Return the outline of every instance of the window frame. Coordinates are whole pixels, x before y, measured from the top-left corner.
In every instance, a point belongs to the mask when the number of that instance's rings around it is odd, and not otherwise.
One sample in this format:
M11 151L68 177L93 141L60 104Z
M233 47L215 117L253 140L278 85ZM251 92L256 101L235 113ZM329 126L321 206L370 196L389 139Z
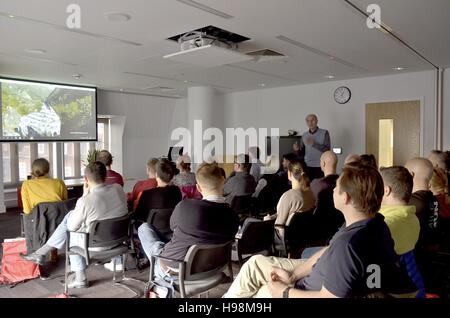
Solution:
M74 176L70 177L65 177L64 156L64 144L71 143L66 141L58 142L49 142L37 141L28 143L30 146L30 162L32 162L38 158L38 144L47 144L49 148L49 159L51 168L50 172L50 176L64 180L71 180L83 178L82 173L80 147L80 141L73 142L74 144ZM21 186L22 182L19 177L19 157L18 148L19 143L15 142L5 143L4 144L9 145L10 159L10 163L9 168L11 177L11 181L7 182L3 182L4 190L13 189ZM100 122L105 125L103 142L105 150L109 150L110 122L109 118L104 117L97 119L97 126ZM95 149L96 145L99 141L86 141L89 145L89 150Z

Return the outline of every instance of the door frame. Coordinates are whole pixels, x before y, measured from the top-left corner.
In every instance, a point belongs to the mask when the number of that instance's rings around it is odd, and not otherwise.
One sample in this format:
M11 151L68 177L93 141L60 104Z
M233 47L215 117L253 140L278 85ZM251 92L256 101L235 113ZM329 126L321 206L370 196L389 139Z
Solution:
M365 101L364 104L364 120L365 122L366 106L367 104L378 103L387 103L402 102L415 101L419 101L420 117L420 144L419 153L421 157L424 157L424 111L425 96L420 96L422 97L412 98L410 97L402 99L401 98L391 99L383 99L375 101ZM364 124L364 140L366 140L366 121ZM366 152L366 147L365 150Z

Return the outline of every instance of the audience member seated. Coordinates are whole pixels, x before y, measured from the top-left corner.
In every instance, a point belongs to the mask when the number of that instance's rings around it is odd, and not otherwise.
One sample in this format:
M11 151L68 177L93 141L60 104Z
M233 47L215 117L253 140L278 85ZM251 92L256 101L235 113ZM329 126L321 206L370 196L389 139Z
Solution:
M89 232L91 223L97 220L104 220L123 216L127 214L126 196L122 188L118 184L107 185L105 183L107 172L105 165L100 162L95 162L86 166L85 171L85 179L83 195L77 202L74 210L68 213L44 246L33 253L28 255L22 255L22 257L39 265L43 265L46 254L53 248L60 249L65 245L67 231L85 232ZM84 288L88 287L88 281L85 270L86 268L86 263L84 258L78 255L71 255L70 260L71 270L75 272L75 276L69 284L69 288ZM72 247L81 244L80 234L75 233L71 233L70 242Z
M384 184L384 194L381 207L379 212L383 215L386 223L390 230L394 243L394 249L398 255L402 255L413 250L419 238L420 224L418 219L415 213L416 209L414 205L409 205L413 187L413 179L407 168L397 166L386 168L381 168L380 171Z
M295 162L288 165L288 178L292 184L292 188L283 194L280 199L277 206L277 213L264 218L264 220L268 220L276 218L275 225L285 225L290 217L295 213L299 213L309 211L315 207L315 201L314 196L310 188L310 182L308 177L306 174L304 165L299 162ZM282 228L275 227L275 242L282 242L284 234Z
M155 175L157 182L157 187L155 188L143 191L138 203L137 207L133 215L134 219L144 222L146 222L148 216L151 209L165 209L174 208L181 201L182 197L179 187L171 184L174 174L174 172L171 163L166 159L162 159L157 162Z
M231 204L232 200L236 196L250 195L254 193L256 186L256 182L253 176L249 174L251 167L250 159L248 155L237 155L234 165L234 169L235 175L229 178L226 182L224 186L224 195L228 204Z
M337 156L334 152L330 151L326 151L321 155L320 162L321 168L324 174L324 177L319 179L314 179L311 183L311 190L314 196L316 201L316 206L319 196L319 194L324 191L331 191L331 196L326 199L330 199L326 202L330 206L334 206L332 195L332 191L336 185L336 181L339 176L336 172L336 169L338 160Z
M170 219L170 225L173 232L173 236L169 242L159 235L158 231L146 223L142 224L138 230L138 234L145 253L149 259L153 255L159 255L177 260L183 260L188 250L192 245L199 244L222 244L233 240L238 228L238 217L226 202L223 196L224 179L219 167L215 164L205 164L200 165L197 171L196 176L198 190L203 194L203 200L183 200L176 207ZM154 271L156 277L170 281L174 275L177 276L177 268L170 267L170 262L159 258L156 262Z
M444 170L448 180L450 177L450 152L448 151L446 152L438 150L432 150L428 158L432 163L434 168L440 168ZM447 186L447 193L450 193L450 183L448 183Z
M288 178L288 167L290 163L300 162L300 161L296 155L292 153L288 153L283 155L283 159L281 165L281 166L277 174L279 176L281 185L285 187L283 193L288 190L291 186L291 183Z
M174 176L173 181L172 180L173 185L175 185L179 187L188 186L195 186L196 183L195 174L191 172L191 161L189 157L190 156L184 155L178 158L176 162L176 168L179 169L180 173Z
M249 156L251 164L250 175L252 175L255 179L255 180L257 184L262 175L263 164L260 160L260 151L259 147L249 147Z
M450 233L450 197L448 193L448 184L447 176L445 172L442 168L434 168L433 172L433 176L430 183L430 190L432 191L438 202L439 224L445 232Z
M58 179L49 178L50 164L45 158L38 158L32 164L32 172L31 172L33 179L27 180L24 181L21 187L21 195L23 206L23 212L26 214L30 214L33 208L40 203L47 202L57 202L67 200L68 195L66 186L62 180Z
M106 150L101 150L97 155L96 160L103 163L106 167L107 171L107 175L105 183L106 184L108 185L116 183L122 186L123 188L124 184L124 183L123 179L121 175L115 171L111 169L111 166L113 162L113 158L110 152Z
M336 185L336 181L340 175L337 175L336 170L338 159L336 154L331 151L327 151L322 154L320 161L321 168L324 174L324 177L319 179L314 179L311 183L311 190L314 196L316 208L314 213L314 217L319 228L318 229L320 233L318 238L322 239L326 239L335 234L339 227L343 225L344 219L342 213L335 208L333 200L333 191Z
M23 207L23 212L29 215L38 204L46 202L58 202L67 200L68 196L67 188L64 182L59 179L54 179L49 177L50 165L48 161L44 158L35 159L32 165L32 170L31 174L34 179L26 180L24 181L21 187L21 196ZM57 262L57 250L51 250L50 261ZM27 238L30 233L26 233ZM25 223L24 226L24 230L26 230Z
M146 172L148 176L148 179L139 181L134 185L132 192L127 194L128 200L131 204L132 210L136 209L139 199L143 191L151 189L157 187L156 174L156 165L159 159L155 158L151 158L147 163Z
M345 166L334 191L334 201L336 208L343 212L346 222L346 226L341 228L336 234L328 246L319 251L307 260L258 256L254 256L244 264L239 273L224 297L275 297L296 298L335 297L363 297L379 292L392 295L409 296L413 297L416 293L416 289L405 272L399 265L399 258L394 249L394 243L382 215L377 213L380 207L383 195L383 182L379 173L376 169L358 164L350 164ZM379 271L378 284L366 284L373 279L374 271Z
M439 239L438 230L438 202L429 188L431 179L433 174L433 167L431 162L424 158L414 158L406 162L405 166L409 171L413 177L413 192L409 204L416 206L416 214L419 220L421 228L418 245L421 246L432 246L436 245Z
M361 162L363 164L371 166L377 169L378 169L378 167L375 156L372 154L363 154L359 156L359 162Z
M360 160L360 156L356 154L349 154L344 161L344 165L346 165L350 163L359 162Z

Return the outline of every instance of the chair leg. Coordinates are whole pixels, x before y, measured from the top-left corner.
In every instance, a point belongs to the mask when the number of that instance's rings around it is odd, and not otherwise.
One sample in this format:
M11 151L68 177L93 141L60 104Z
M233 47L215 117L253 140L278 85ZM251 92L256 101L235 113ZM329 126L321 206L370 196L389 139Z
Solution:
M116 264L115 259L112 260L113 264L113 286L116 282Z
M122 279L125 279L125 270L127 258L127 254L125 252L122 257Z
M127 258L127 254L126 253L122 255L123 258L122 277L121 281L117 282L116 283L113 276L114 285L119 285L134 293L136 295L132 298L136 298L141 297L141 295L142 293L135 290L123 283L125 281L133 281L139 283L145 284L148 283L134 278L128 277L126 277L125 272L125 267Z
M69 258L69 254L68 250L66 250L65 261L65 279L64 292L67 296L68 294L68 270Z

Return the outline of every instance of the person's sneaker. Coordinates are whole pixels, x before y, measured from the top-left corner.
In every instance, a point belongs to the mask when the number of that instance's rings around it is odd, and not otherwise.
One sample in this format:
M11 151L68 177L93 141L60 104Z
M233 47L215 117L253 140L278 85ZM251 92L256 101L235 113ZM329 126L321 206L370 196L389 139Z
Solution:
M113 261L112 261L108 263L105 263L104 265L105 269L110 270L108 271L112 271L114 270L113 267ZM123 270L123 266L122 263L116 263L116 267L115 269L117 273L117 271L121 271Z
M43 264L44 266L44 256L34 253L33 253L26 255L21 253L20 256L24 259L28 261L30 261L34 263L42 266Z
M75 279L74 279L68 283L68 287L69 289L76 288L88 288L88 281L87 279L83 281L79 281Z

